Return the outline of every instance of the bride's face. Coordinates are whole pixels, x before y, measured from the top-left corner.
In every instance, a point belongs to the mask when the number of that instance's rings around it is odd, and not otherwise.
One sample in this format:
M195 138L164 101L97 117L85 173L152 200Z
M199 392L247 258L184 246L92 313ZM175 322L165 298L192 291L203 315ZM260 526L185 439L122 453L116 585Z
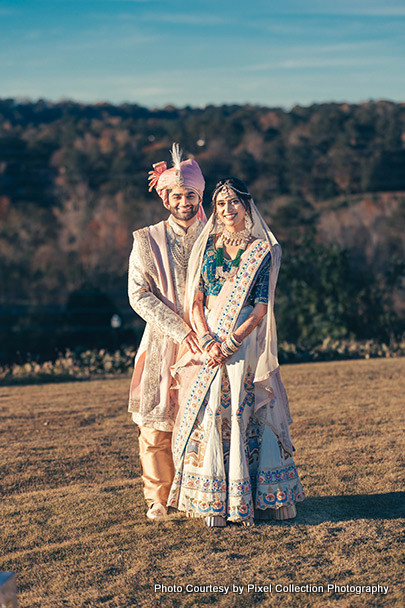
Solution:
M242 231L245 227L245 219L246 211L241 201L233 190L232 191L229 187L226 192L218 194L216 200L216 211L219 219L229 231L233 232Z

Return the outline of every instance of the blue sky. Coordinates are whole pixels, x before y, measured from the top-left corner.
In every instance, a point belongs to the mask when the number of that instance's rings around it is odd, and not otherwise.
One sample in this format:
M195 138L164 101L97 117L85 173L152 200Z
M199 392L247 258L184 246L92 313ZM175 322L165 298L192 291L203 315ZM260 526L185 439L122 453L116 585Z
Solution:
M128 102L160 107L167 104L201 106L209 104L242 103L289 107L295 104L308 105L314 102L335 101L359 102L370 99L388 99L405 102L405 0L283 0L196 0L192 1L163 0L0 0L0 96L38 98L57 100L68 98L85 102L108 101L115 103Z

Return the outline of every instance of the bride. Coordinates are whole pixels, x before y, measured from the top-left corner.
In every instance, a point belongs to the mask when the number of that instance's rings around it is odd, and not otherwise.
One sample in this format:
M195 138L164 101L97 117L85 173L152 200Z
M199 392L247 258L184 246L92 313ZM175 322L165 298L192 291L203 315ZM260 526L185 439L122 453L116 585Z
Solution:
M207 525L223 527L229 522L242 522L250 526L255 519L288 519L296 516L295 503L304 499L304 494L292 456L293 450L289 432L291 420L286 394L281 380L277 356L276 326L273 312L274 296L282 249L261 217L244 182L232 176L217 183L213 196L213 214L195 244L190 259L186 292L190 321L198 336L202 354L181 353L173 371L179 406L173 437L173 455L176 472L167 504L191 515L205 517Z

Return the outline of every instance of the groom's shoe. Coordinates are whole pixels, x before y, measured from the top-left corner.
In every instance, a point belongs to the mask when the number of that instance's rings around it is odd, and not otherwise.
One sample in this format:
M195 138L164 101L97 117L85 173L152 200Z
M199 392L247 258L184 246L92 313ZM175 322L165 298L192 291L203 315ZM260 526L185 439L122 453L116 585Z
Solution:
M280 521L292 519L296 517L296 510L295 503L291 505L285 505L280 507L276 509L271 509L261 510L257 509L255 513L255 519L259 521L278 520Z
M149 509L147 512L146 517L151 520L161 520L166 519L167 515L167 507L160 503L154 503Z

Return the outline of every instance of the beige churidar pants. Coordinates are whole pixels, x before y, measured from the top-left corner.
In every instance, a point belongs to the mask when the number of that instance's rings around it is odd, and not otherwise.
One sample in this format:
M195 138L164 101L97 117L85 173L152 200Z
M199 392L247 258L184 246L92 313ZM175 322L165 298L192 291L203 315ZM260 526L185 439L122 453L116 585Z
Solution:
M146 502L150 506L154 503L159 502L166 506L167 501L174 475L174 469L171 445L172 433L145 427L139 427L139 453L142 470L143 489Z

